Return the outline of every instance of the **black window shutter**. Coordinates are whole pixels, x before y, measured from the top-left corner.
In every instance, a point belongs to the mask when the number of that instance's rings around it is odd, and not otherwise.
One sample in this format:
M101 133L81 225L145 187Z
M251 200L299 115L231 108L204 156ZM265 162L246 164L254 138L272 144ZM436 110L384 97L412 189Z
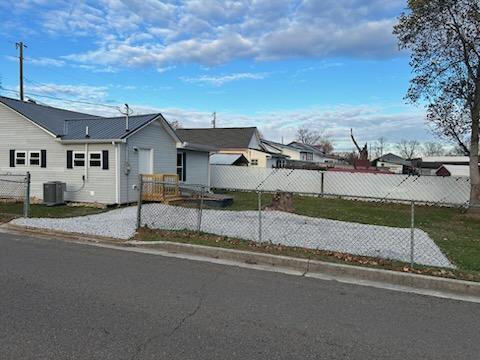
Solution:
M72 150L68 150L67 153L67 169L72 169L73 167L73 152Z
M47 166L47 151L45 150L41 150L41 166L42 168L46 168Z
M104 170L108 170L109 168L109 151L107 150L103 150L102 153L102 169Z
M186 157L186 152L184 152L183 155L183 179L180 180L185 181L186 181L187 177L186 168L186 162L187 164Z
M10 167L15 167L15 150L10 150Z

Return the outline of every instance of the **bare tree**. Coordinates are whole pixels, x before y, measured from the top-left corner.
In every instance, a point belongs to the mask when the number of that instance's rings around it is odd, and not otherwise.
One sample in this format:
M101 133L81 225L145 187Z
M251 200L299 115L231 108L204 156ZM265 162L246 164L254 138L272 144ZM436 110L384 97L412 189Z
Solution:
M313 145L317 144L321 139L323 135L321 132L304 127L301 127L297 129L296 140L297 141L304 144Z
M176 120L169 122L172 128L176 130L177 129L181 129L182 127L182 125L180 121L179 120Z
M436 142L427 142L422 145L422 152L424 156L438 156L445 155L445 150L444 146L440 143Z
M476 0L408 0L408 10L402 14L394 30L399 39L400 49L409 49L411 56L411 64L414 75L407 96L410 101L418 103L427 102L427 117L437 132L457 143L470 157L470 206L480 206L479 134L480 128L480 3Z
M317 148L321 151L326 154L329 154L333 152L334 151L334 147L333 144L329 138L325 136L326 137L322 137L315 146Z
M396 144L396 149L399 155L404 158L407 159L411 159L415 158L418 154L418 151L420 147L420 143L416 140L406 140L404 139L402 140Z
M375 141L374 146L374 156L375 158L379 158L383 156L386 150L387 146L387 141L385 137L380 137Z

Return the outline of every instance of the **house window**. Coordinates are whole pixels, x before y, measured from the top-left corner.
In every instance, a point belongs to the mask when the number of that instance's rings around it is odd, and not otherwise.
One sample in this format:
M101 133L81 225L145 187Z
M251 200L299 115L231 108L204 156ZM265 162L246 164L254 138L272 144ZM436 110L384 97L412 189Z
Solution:
M306 161L313 161L313 153L307 152L301 152L301 160Z
M84 167L85 165L85 152L74 152L73 155L73 163L74 167Z
M102 153L100 152L90 152L89 155L89 166L92 167L101 167L102 163Z
M186 154L183 152L179 153L177 153L177 174L180 182L181 181L186 181Z
M40 151L30 151L29 154L29 165L34 166L40 166Z
M27 153L26 151L15 151L15 165L18 166L24 166L26 165Z
M258 166L258 159L251 159L251 166Z

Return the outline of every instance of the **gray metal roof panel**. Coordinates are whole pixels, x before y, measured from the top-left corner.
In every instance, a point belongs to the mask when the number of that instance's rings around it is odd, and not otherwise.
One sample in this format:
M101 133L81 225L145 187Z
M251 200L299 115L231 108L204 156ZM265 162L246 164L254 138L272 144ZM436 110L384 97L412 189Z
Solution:
M255 134L257 130L256 127L250 127L246 128L209 128L187 129L177 129L176 132L181 139L181 140L192 143L212 146L219 149L236 148L248 148L252 138Z
M0 102L4 104L32 121L43 128L57 136L63 135L64 125L64 120L67 119L90 118L98 118L98 116L61 109L44 105L37 104L32 102L27 102L0 96Z
M150 114L144 115L129 116L129 131L126 130L126 120L125 116L120 117L102 118L102 117L82 119L71 119L66 121L65 134L62 138L62 140L74 140L89 139L93 140L102 139L123 139L133 132L160 116L160 114ZM86 135L86 129L88 125L88 138Z

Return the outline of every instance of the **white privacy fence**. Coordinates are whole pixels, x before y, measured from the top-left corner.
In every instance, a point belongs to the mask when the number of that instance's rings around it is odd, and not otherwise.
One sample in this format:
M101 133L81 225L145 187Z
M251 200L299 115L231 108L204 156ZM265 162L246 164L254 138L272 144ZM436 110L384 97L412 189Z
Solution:
M358 173L288 169L278 169L226 166L211 166L211 187L224 189L258 191L279 191L323 195L378 199L394 201L410 201L457 206L467 205L469 201L470 185L469 177L443 177L388 174Z

